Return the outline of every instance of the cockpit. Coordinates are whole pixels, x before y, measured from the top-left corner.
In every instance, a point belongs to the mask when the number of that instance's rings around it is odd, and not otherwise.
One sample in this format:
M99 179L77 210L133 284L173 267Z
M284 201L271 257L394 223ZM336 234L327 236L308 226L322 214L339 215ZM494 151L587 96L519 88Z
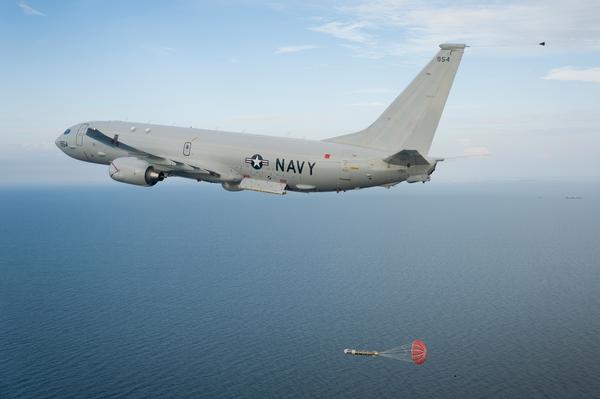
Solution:
M75 158L80 159L84 154L83 153L84 136L89 126L86 122L82 124L79 124L66 129L55 141L57 147L67 154Z
M117 132L113 132L108 136L96 128L91 122L77 124L68 128L54 141L58 148L66 154L73 158L90 162L101 163L107 164L110 160L128 153L132 148L118 142L119 135Z
M55 141L55 143L60 150L65 151L68 146L68 138L66 137L71 131L71 129L66 129L63 134L64 135L59 136Z

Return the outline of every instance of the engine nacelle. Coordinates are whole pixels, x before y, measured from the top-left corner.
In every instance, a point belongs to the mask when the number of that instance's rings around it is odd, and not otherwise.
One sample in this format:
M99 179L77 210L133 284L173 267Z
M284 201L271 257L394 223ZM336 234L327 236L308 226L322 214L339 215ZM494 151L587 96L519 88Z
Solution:
M158 182L164 180L165 176L163 172L156 171L152 165L145 161L134 157L124 157L122 158L118 158L112 161L109 168L109 174L112 179L120 182L142 186L153 186Z

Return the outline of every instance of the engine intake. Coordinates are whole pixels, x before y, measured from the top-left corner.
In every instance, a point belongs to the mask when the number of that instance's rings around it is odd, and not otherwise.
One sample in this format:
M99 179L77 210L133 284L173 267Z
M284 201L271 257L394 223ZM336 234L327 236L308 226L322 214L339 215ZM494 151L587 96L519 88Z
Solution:
M109 169L109 174L111 178L117 181L130 184L142 186L153 186L160 181L164 180L165 176L162 171L156 171L152 165L145 161L134 157L126 157L122 158L118 158L111 162Z

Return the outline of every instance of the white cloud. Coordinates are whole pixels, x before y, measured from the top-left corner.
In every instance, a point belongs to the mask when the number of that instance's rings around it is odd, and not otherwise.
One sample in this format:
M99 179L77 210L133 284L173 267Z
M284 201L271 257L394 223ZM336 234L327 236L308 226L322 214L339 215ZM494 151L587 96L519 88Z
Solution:
M486 156L490 155L490 150L486 147L467 147L469 148L465 148L463 152L463 156L467 157L478 156Z
M16 4L19 6L26 15L37 16L45 16L45 14L27 4L26 0L19 0Z
M270 122L282 118L282 115L276 114L253 114L251 115L239 115L228 118L228 121L241 122Z
M394 92L394 91L390 89L380 88L372 88L368 89L365 89L355 90L349 93L352 94L385 94Z
M356 45L346 44L342 46L349 49L353 52L352 56L357 58L374 59L381 59L386 55L382 51L371 45L367 46L361 45Z
M269 2L264 4L266 6L274 11L279 12L283 12L287 10L287 8L285 4L278 2Z
M311 44L307 44L305 45L301 45L285 46L277 48L278 49L274 52L277 54L289 54L307 50L320 48L320 46Z
M17 149L16 153L25 152L29 153L32 152L53 152L57 150L57 149L53 142L49 141L41 141L37 142L27 141L23 141L11 145L12 150Z
M363 31L363 29L368 25L364 22L358 22L350 23L333 21L317 27L308 28L313 31L327 34L340 39L362 44L373 44L373 36Z
M571 66L566 66L564 67L556 68L549 71L543 78L549 80L576 81L598 83L600 83L600 67L596 67L584 69Z
M351 106L356 107L383 107L387 104L385 104L381 102L370 102L364 101L366 102L358 102L350 104Z
M424 2L415 0L381 0L361 1L337 7L333 22L311 29L343 40L355 46L352 51L371 56L398 55L428 51L437 44L445 42L464 42L484 51L505 54L509 53L530 54L535 51L549 53L600 50L600 33L596 19L600 12L600 2L596 0L575 0L567 2L559 0L541 0L494 2L479 4L471 2L450 6L438 0ZM541 41L547 41L547 47L536 46Z
M172 47L152 44L153 45L144 45L141 47L145 50L155 54L155 55L162 56L170 56L176 54L177 50L176 49Z

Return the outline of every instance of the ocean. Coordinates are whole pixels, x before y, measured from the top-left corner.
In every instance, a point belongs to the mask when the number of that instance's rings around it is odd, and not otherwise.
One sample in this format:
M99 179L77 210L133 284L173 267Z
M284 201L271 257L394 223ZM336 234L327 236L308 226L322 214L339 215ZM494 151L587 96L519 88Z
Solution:
M338 194L291 194L281 197L249 192L231 193L203 184L161 184L152 188L138 188L116 183L93 186L0 187L0 398L161 398L268 398L321 397L325 398L600 397L600 186L597 181L577 184L556 182L434 183L423 185L402 184L390 190L374 189ZM421 366L396 360L343 355L343 348L383 350L411 342L415 338L423 339L430 347L427 362Z

